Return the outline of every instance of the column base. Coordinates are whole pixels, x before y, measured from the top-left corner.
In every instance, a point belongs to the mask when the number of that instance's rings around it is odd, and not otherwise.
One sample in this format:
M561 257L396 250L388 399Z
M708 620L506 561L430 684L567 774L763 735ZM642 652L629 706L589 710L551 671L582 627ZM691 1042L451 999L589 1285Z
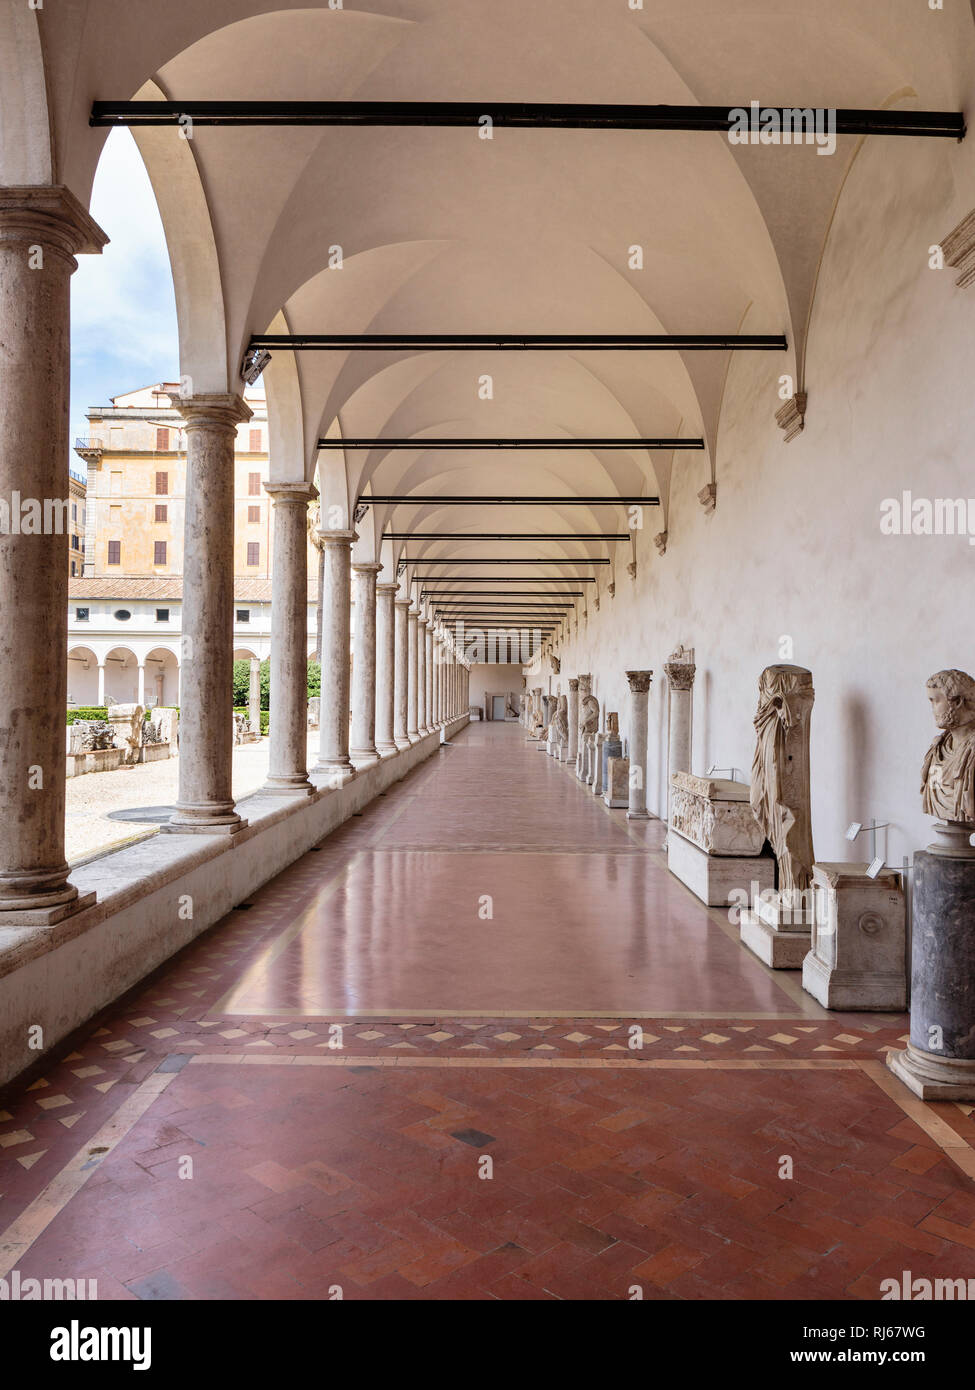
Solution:
M315 794L316 789L308 779L307 774L303 778L292 781L282 778L271 778L260 788L259 795L280 795L309 796Z
M395 756L399 750L394 742L377 743L377 752L381 760Z
M230 836L238 833L247 827L248 821L235 814L232 819L212 820L199 819L193 820L180 820L178 811L171 820L160 827L160 832L171 834L218 834Z
M409 738L405 736L401 737L397 736L395 739L395 746L397 751L401 751L409 748L411 745Z
M905 1051L892 1051L887 1054L887 1067L913 1094L926 1101L975 1101L975 1059L952 1059L928 1053L908 1043Z
M344 786L356 776L356 770L350 762L337 762L319 762L311 770L311 775L327 779L330 785L330 789L337 790Z
M374 747L367 749L350 749L350 756L353 766L356 769L369 767L379 762L380 758L379 751Z
M421 735L417 729L408 733L409 745L412 746L419 743Z
M34 927L49 928L93 905L97 896L95 892L80 894L76 892L70 900L46 907L10 908L0 908L0 929L7 927Z
M633 810L627 809L626 818L629 820L649 820L651 815L645 810Z

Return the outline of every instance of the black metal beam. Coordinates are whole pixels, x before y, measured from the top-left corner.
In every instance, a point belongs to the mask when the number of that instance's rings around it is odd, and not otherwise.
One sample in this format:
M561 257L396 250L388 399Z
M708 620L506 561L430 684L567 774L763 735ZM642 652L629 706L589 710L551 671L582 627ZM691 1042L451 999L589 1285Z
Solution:
M585 597L583 591L562 591L547 595L545 591L536 589L523 591L500 590L496 591L498 598L504 603L522 598L541 601L547 598L553 601L560 601L567 598ZM459 598L467 598L481 600L491 596L491 590L436 590L424 587L420 596L429 596L434 599L449 600Z
M254 126L479 127L487 117L493 126L516 128L693 131L728 131L736 126L738 111L750 112L750 105L672 105L446 101L211 101L190 99L181 101L93 101L90 126L177 126L189 119L198 126ZM840 108L835 110L836 134L964 138L965 128L963 113ZM783 129L791 111L805 108L761 107L765 111L777 111Z
M441 540L478 542L493 541L513 542L522 541L624 542L629 543L632 539L630 533L459 533L400 532L385 532L383 538L395 541L410 541Z
M370 495L359 498L359 505L371 504L425 506L472 506L476 507L504 505L627 506L659 506L659 497L651 496L630 497L620 496L583 497L575 496L474 496Z
M247 353L285 349L296 351L367 350L396 351L452 351L515 350L560 351L574 349L590 351L707 351L722 350L785 351L788 345L784 334L577 334L559 335L535 334L269 334L252 336ZM341 439L325 443L325 448L343 448Z
M544 558L522 557L511 558L497 557L493 558L439 557L402 557L401 563L421 565L429 564L474 565L496 564L503 565L525 564L530 565L608 565L612 562L607 558L585 557L552 557ZM553 576L554 579L562 578L570 579L574 582L588 582L573 576Z
M704 438L651 437L639 438L606 437L576 438L521 438L505 437L483 438L403 438L319 439L318 449L339 448L355 450L383 449L393 451L409 449L436 450L508 450L540 449L564 451L590 449L618 450L642 448L666 450L671 449L704 450ZM390 500L386 498L364 496L358 500L366 501Z
M535 583L550 584L593 584L597 582L595 578L584 576L541 576L535 575L513 576L480 576L476 575L446 576L445 575L414 575L413 580L426 584L432 583L439 584L463 583L492 584ZM408 563L422 563L418 561L408 561Z

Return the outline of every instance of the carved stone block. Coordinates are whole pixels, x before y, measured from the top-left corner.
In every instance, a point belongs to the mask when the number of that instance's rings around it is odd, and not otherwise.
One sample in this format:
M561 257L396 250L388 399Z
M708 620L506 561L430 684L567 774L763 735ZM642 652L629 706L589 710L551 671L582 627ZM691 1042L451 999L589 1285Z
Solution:
M670 827L708 854L734 856L760 856L766 837L755 817L749 802L749 786L726 779L704 778L678 771L671 779L671 810Z
M883 872L875 878L868 878L865 864L817 863L813 870L814 914L811 949L803 961L802 987L826 1008L840 1009L900 1011L906 1007L905 928L905 901L899 873Z
M712 907L722 907L740 899L743 893L750 899L774 888L775 862L771 855L743 856L730 856L710 854L679 833L667 837L668 869L703 902Z

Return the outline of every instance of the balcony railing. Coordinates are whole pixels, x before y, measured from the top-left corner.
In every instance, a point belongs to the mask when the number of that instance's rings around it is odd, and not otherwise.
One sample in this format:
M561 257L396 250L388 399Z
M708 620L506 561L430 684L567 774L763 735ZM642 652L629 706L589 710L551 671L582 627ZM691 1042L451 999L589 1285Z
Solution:
M92 436L84 436L75 438L74 448L79 451L105 450L105 442L103 438Z

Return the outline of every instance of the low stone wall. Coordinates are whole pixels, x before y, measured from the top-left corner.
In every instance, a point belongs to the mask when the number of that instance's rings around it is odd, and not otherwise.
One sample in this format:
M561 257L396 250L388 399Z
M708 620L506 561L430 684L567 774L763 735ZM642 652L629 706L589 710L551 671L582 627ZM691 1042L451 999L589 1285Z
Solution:
M167 743L162 744L149 744L142 746L140 760L143 763L151 763L157 761L166 760L173 756L173 748Z
M339 790L329 789L324 778L314 778L316 794L299 798L255 795L238 802L239 813L250 823L235 837L160 834L76 868L70 876L81 893L97 892L95 904L51 928L0 928L0 1085L39 1059L40 1051L28 1049L29 1028L41 1025L45 1051L143 978L383 792L436 752L442 735L456 735L468 722L466 714L439 731L363 770Z
M116 748L89 751L67 755L67 775L69 779L83 775L116 769L121 766L124 755L123 750Z

